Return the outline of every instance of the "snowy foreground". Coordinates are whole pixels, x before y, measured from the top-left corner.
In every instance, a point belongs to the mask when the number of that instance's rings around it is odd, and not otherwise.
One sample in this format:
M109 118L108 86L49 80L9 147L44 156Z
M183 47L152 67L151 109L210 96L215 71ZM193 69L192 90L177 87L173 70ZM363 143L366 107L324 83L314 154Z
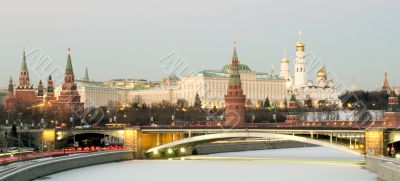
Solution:
M240 181L246 179L249 181L268 180L275 181L311 181L315 180L334 181L370 181L377 180L375 174L363 169L361 165L363 157L323 147L310 147L308 148L299 148L272 150L253 151L229 153L217 154L203 156L189 157L184 160L139 160L105 164L87 167L63 172L45 177L37 180L55 180L59 181L82 180L147 180L153 181L157 180L194 181L217 180Z

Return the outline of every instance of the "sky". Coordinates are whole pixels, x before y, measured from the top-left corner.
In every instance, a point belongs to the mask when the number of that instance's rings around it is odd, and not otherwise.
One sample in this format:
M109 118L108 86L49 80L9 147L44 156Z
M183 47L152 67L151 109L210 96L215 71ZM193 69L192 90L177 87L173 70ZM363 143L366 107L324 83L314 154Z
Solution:
M400 20L400 1L392 0L334 0L211 0L192 1L188 0L125 0L108 1L104 0L71 0L65 1L43 0L28 1L16 0L0 0L0 87L6 87L10 76L16 80L20 69L22 50L29 52L28 61L31 77L33 85L46 77L51 70L49 65L64 71L67 58L67 48L71 48L72 60L76 77L83 78L86 65L93 80L107 80L117 78L140 78L152 80L160 80L168 74L160 60L169 55L177 57L191 70L196 71L207 69L219 69L231 61L233 41L237 41L238 55L241 63L246 64L253 70L261 72L269 72L274 65L275 72L279 70L279 62L283 55L283 49L287 49L287 55L290 59L292 70L294 65L295 47L299 29L304 33L302 38L306 45L306 50L325 63L327 69L340 81L349 86L354 78L359 88L371 90L382 83L385 67L389 74L389 80L392 85L400 82ZM38 69L40 59L36 57L45 57L47 67Z

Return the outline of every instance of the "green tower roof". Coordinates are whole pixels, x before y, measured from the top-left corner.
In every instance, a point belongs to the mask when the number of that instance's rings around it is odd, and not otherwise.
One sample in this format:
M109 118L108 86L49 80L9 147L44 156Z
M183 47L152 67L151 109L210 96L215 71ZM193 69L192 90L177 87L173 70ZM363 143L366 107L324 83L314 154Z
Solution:
M68 75L74 75L72 64L71 55L70 56L71 49L68 49L68 55L66 69L65 74Z
M89 68L85 67L85 75L84 80L86 81L90 81L88 69Z
M25 49L23 52L22 62L21 67L21 71L28 71L26 59L25 53Z
M238 59L236 49L236 47L234 47L233 54L232 58L234 59Z

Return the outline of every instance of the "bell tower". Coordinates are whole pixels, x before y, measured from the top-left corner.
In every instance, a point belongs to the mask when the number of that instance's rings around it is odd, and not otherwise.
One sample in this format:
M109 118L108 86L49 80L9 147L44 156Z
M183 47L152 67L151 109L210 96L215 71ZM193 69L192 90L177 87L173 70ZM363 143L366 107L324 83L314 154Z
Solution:
M295 87L298 88L304 87L306 84L306 67L304 59L304 56L305 46L302 40L302 33L300 30L299 35L299 39L296 43L296 53L295 72Z

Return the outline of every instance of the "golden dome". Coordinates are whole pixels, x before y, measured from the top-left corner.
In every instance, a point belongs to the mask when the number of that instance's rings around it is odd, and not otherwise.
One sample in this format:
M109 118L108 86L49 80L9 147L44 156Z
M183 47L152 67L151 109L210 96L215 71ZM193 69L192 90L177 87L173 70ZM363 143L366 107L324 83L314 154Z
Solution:
M324 65L317 73L317 77L319 78L324 77L326 78L327 75L326 70Z
M289 63L289 59L287 57L283 57L285 58L282 58L281 63Z
M302 41L298 41L296 44L296 47L304 47L304 43Z

